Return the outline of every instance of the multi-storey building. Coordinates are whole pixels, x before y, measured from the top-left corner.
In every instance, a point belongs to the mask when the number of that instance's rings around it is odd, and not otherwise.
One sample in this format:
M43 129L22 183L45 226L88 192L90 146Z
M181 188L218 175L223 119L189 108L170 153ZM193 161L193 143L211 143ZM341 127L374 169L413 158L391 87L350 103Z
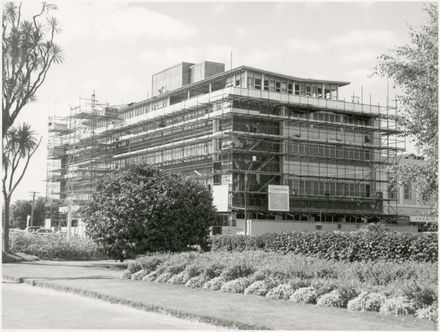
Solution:
M202 181L212 189L219 212L218 224L214 225L214 232L255 234L291 230L353 230L364 221L388 220L396 229L411 230L411 225L399 225L395 198L389 196L389 167L397 162L397 157L402 148L395 120L395 108L338 100L338 90L349 82L298 78L245 66L225 71L222 63L204 62L200 64L182 63L152 76L152 98L116 108L97 104L93 95L87 112L82 108L74 109L71 116L61 119L52 119L50 129L52 137L49 147L48 197L71 200L75 206L86 202L90 197L95 181L110 171L141 162Z

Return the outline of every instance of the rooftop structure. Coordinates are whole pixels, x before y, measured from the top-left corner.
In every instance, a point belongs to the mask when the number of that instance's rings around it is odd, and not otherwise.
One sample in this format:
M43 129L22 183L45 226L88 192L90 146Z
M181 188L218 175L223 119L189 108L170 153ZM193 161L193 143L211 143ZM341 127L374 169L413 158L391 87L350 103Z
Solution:
M257 234L276 231L318 229L352 230L356 228L356 222L386 220L396 223L399 218L396 201L389 193L390 166L396 164L398 155L404 148L404 141L397 136L399 130L395 121L396 109L376 105L348 102L338 99L338 89L350 82L300 78L245 66L224 71L224 65L210 62L200 64L182 63L152 76L152 98L120 107L99 106L93 96L89 112L74 108L70 117L52 120L49 158L60 166L48 175L48 195L60 199L72 199L78 206L88 200L99 177L110 171L141 162L202 181L212 189L219 212L218 224L214 225L214 232ZM398 226L409 231L410 226Z

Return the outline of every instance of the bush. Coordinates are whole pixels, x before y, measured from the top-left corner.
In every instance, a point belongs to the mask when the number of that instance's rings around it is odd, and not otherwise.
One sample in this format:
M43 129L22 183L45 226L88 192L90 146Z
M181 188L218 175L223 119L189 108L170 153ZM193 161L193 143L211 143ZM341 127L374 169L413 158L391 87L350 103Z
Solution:
M270 287L274 285L262 280L261 280L260 281L256 281L254 282L249 286L245 289L244 294L248 295L252 295L265 296L272 287Z
M406 260L421 261L438 261L438 239L436 234L388 232L381 228L373 231L345 232L336 233L328 232L297 232L277 234L267 234L256 236L216 236L211 239L211 251L230 251L261 250L283 254L290 253L316 257L329 260L351 261L366 261L373 260L402 261Z
M328 293L323 295L319 297L317 301L317 305L322 306L334 307L341 308L345 307L347 304L347 302L342 295L337 289L336 289Z
M266 295L266 297L277 300L288 300L295 290L290 283L286 283L288 284L282 284L277 286L269 291Z
M229 266L222 272L221 276L226 280L233 280L239 278L246 277L250 275L255 272L255 269L252 267L247 263L239 262L238 264L234 264L230 266Z
M152 256L143 256L137 259L137 263L140 265L141 269L148 272L149 273L156 270L159 265L163 263L166 259L168 257L164 256L154 256L150 255Z
M147 281L151 281L151 282L156 280L163 272L164 271L159 270L155 270L145 275L142 279L142 280Z
M308 303L312 304L316 303L317 295L316 291L311 287L304 287L298 289L291 295L290 300L291 301L297 303Z
M420 318L421 319L427 319L436 322L438 321L438 305L436 302L435 304L422 308L418 309L416 312L416 317Z
M171 277L168 281L169 284L173 284L176 285L180 284L182 285L186 283L189 279L187 274L185 272L181 272L181 273L175 275Z
M204 186L196 181L173 174L171 175L163 171L144 165L137 165L116 171L99 182L90 202L83 210L87 233L94 241L102 246L109 257L122 260L147 252L166 251L175 252L188 250L190 246L199 245L206 248L209 228L215 216L215 210L212 204L212 195Z
M186 282L185 285L186 287L193 288L199 288L203 286L209 279L205 276L203 275L199 275L194 277L193 277Z
M164 283L168 282L168 280L174 275L168 272L163 272L165 273L160 274L155 281L155 282L160 283Z
M413 302L416 309L428 306L437 301L438 296L437 293L437 284L433 284L433 283L426 280L417 279L413 279L403 282L400 287L401 292L405 298L407 298L412 302Z
M87 238L73 237L69 242L65 236L58 233L53 233L41 235L26 233L10 233L10 248L11 252L28 254L37 256L41 259L50 260L91 260L104 259L108 258L100 247L90 239Z
M144 270L139 270L141 271L138 271L132 274L131 277L132 280L143 280L144 277L149 274L149 272Z
M362 292L359 296L349 301L347 305L348 310L353 311L374 311L378 312L385 301L386 297L382 294L374 293Z
M132 274L136 272L141 270L142 268L142 267L139 263L138 261L133 261L128 264L128 269L127 267L128 272Z
M216 277L208 281L203 285L203 289L208 290L214 290L212 291L220 290L223 285L224 285L226 281L224 278L220 277Z
M251 281L249 278L243 277L241 278L240 278L228 281L221 287L221 291L224 292L240 293L244 293L245 289L250 285Z
M379 311L381 314L398 316L400 315L404 315L413 314L414 312L414 308L412 304L405 298L401 297L397 298L387 298L381 306Z

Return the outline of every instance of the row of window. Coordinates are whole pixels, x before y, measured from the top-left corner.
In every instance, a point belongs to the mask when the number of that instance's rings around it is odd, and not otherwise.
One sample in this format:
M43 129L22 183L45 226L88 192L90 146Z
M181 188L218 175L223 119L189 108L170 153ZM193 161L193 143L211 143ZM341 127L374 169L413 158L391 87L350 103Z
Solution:
M306 96L317 98L337 99L338 86L334 84L316 83L303 83L271 76L267 75L262 76L262 74L250 72L248 72L248 76L247 87L250 89L263 90L267 91Z
M372 119L367 118L355 115L348 115L336 114L328 112L314 112L312 113L305 110L290 109L286 109L286 116L295 118L300 119L307 119L335 123L339 123L350 124L360 126L371 126Z
M289 159L294 159L298 156L304 156L317 157L328 158L343 159L365 161L370 161L372 152L371 149L358 147L339 147L331 145L319 144L314 144L298 142L288 143L288 152L291 158Z
M371 184L366 183L344 182L321 181L313 180L289 179L288 183L294 195L303 195L326 196L330 197L339 196L343 196L362 197L367 198L372 197Z

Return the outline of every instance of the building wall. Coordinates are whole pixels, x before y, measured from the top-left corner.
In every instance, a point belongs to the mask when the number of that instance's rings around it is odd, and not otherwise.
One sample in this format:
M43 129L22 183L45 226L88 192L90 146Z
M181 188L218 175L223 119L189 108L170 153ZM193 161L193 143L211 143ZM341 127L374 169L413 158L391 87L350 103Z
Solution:
M349 232L358 230L362 228L364 224L354 223L336 223L314 222L284 221L276 221L270 220L266 221L262 220L253 220L250 224L250 235L259 235L267 233L298 232L306 232L319 230L332 232L335 231L345 231ZM228 232L232 234L244 234L244 220L237 220L237 227L228 227L226 226L222 228L222 234L228 234ZM417 226L411 225L398 225L390 224L386 226L393 231L413 233L418 231Z

